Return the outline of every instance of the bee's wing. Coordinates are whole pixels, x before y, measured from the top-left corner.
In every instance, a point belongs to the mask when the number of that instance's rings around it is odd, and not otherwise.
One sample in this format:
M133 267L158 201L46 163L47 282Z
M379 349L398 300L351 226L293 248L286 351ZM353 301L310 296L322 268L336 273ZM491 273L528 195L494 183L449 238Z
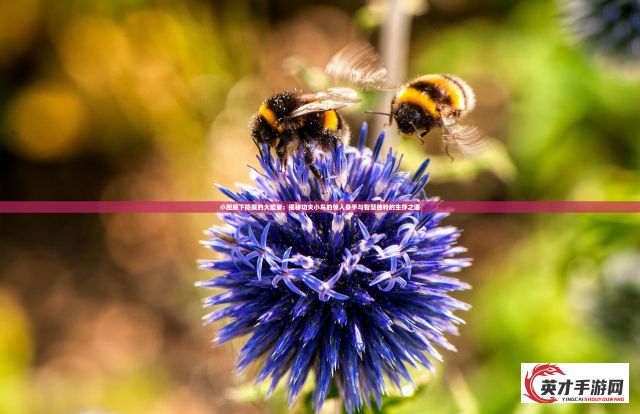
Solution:
M485 149L488 143L486 138L479 128L471 125L462 125L458 123L453 118L443 119L443 142L445 145L445 150L450 157L453 154L459 155L463 157L470 157L480 152Z
M335 87L314 93L301 95L301 99L308 102L321 100L326 99L333 99L337 100L354 101L350 103L356 103L360 101L358 97L358 93L354 90L350 88L340 87Z
M382 64L378 55L374 48L370 44L358 42L349 44L334 55L325 68L325 72L336 81L346 81L358 85L366 87L379 87L386 82L387 75L387 71Z
M302 101L308 101L293 111L290 116L293 118L311 113L324 111L338 109L360 102L360 100L357 96L357 92L349 88L331 88L326 90L311 94L306 94L301 96Z

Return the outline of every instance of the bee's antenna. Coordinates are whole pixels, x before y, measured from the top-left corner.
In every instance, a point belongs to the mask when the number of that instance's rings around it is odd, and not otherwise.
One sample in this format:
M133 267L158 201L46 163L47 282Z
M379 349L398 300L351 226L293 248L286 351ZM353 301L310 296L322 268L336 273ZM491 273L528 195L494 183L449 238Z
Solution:
M374 114L388 116L390 117L392 115L389 113L374 111L363 111L367 114Z

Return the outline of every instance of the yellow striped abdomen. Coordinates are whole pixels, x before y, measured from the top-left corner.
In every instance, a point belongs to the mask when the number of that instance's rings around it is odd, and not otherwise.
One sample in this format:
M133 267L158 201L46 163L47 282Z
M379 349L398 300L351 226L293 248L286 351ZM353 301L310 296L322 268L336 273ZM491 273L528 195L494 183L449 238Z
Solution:
M420 83L427 83L439 88L449 99L451 108L461 112L469 112L475 108L475 95L471 87L464 81L456 76L445 74L430 74L418 77L409 83L409 85Z
M395 98L396 102L401 103L410 103L415 105L419 107L425 111L425 113L430 114L436 117L439 117L439 112L436 106L435 102L429 95L418 90L414 88L409 85L399 90Z
M338 127L339 122L337 113L333 110L328 110L323 113L323 126L324 128L332 131L336 131Z

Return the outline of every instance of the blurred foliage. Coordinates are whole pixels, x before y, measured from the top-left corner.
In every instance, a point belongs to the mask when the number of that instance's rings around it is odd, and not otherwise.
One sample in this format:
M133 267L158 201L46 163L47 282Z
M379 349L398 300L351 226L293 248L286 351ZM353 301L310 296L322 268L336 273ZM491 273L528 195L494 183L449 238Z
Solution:
M245 180L248 163L255 164L255 149L248 136L248 120L264 97L283 88L324 86L319 70L336 50L357 35L374 39L383 14L376 11L380 2L228 1L127 0L101 1L0 0L0 198L4 200L68 200L218 199L212 181L228 186ZM0 413L271 413L287 411L283 390L277 390L269 401L247 376L233 376L233 360L240 342L210 350L211 331L199 326L198 294L190 285L204 274L195 274L194 260L203 255L195 241L215 217L159 214L103 216L0 216ZM453 215L448 221L465 229L464 241L477 265L465 273L474 290L459 295L475 307L464 317L468 322L455 342L460 352L447 355L434 376L416 371L416 390L403 389L385 403L384 413L638 413L640 379L637 330L637 284L611 285L611 259L625 262L634 281L639 278L633 257L640 249L640 218L636 215L606 214L526 216ZM397 150L404 154L404 168L413 169L427 156L432 157L430 193L451 200L640 200L640 78L594 59L568 34L553 0L431 0L428 12L413 19L410 74L450 72L467 79L478 94L478 107L468 119L493 138L490 150L474 159L451 161L440 153L434 133L423 148L415 139L400 138ZM540 406L519 404L521 361L631 362L632 404ZM372 107L378 96L367 92L365 103L346 112L353 129L363 120L362 110ZM326 404L325 412L340 412L338 403ZM305 413L307 405L303 399L292 410Z
M31 362L33 350L27 318L11 296L6 292L0 290L0 319L4 325L0 333L0 412L22 413L26 412L28 386L25 374Z

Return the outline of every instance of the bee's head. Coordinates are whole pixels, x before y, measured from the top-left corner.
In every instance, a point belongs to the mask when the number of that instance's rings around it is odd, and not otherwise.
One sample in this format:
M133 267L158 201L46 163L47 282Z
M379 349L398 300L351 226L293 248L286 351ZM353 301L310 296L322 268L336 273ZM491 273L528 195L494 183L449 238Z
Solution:
M410 103L402 103L393 110L392 115L396 122L401 133L408 135L416 134L416 130L424 130L428 132L434 125L434 121L433 117L426 115L422 109Z
M300 105L299 100L296 94L292 91L286 91L281 93L276 94L267 99L266 104L269 109L273 112L278 122L281 122L287 118L291 112L295 110Z

